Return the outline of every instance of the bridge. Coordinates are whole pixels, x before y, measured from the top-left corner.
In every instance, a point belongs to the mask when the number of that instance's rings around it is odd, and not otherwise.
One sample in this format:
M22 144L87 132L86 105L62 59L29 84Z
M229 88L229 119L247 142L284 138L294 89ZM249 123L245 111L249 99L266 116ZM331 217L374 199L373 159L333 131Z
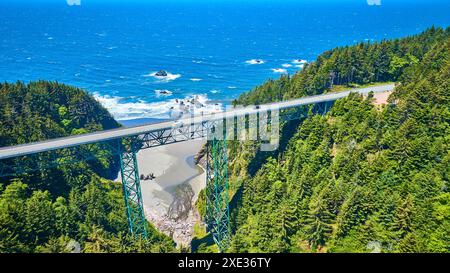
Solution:
M212 233L215 242L221 250L226 249L230 240L230 227L228 177L228 165L227 140L258 140L269 147L276 148L279 134L279 124L289 120L305 118L309 115L326 113L332 103L337 100L346 97L352 92L366 95L370 92L378 93L394 90L394 84L387 84L378 86L354 89L338 92L329 93L292 100L240 108L233 108L224 112L192 116L174 121L164 122L155 124L109 130L92 133L54 139L33 143L0 148L0 177L11 177L20 173L25 173L78 161L88 161L97 157L97 152L103 148L111 152L120 159L120 165L123 190L127 216L130 232L137 236L147 237L148 228L144 213L136 153L140 150L199 138L207 138L206 198L207 197L206 219L207 230ZM25 161L30 163L27 169L23 167Z

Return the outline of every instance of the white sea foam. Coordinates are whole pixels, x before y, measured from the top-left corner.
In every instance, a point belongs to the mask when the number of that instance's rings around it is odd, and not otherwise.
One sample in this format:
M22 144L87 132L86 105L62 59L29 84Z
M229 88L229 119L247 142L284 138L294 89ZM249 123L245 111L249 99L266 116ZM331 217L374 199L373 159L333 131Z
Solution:
M295 65L295 67L303 69L305 64L298 64L300 65Z
M286 74L287 74L287 70L282 68L275 68L271 70L275 73Z
M222 111L222 104L209 104L207 95L202 95L188 96L183 99L172 99L159 102L148 102L141 100L130 102L124 98L117 96L101 95L98 93L93 93L94 97L106 108L107 108L116 120L128 120L144 118L159 118L163 119L172 118L176 118L191 113L197 115L202 113L207 114Z
M152 72L146 75L142 75L145 77L152 77L156 79L160 82L167 82L172 81L182 76L180 75L182 74L174 74L167 72L167 76L159 76L155 75L159 72Z
M238 87L234 86L228 86L228 89L236 89Z
M292 67L292 65L287 63L286 63L281 65L283 66L281 67L288 68Z
M197 82L202 80L203 79L197 78L191 78L190 81Z
M246 64L254 65L258 65L266 63L265 62L265 61L261 59L253 59L245 61Z
M220 91L220 90L219 90L214 89L209 91L214 94L221 92Z
M303 65L307 63L307 61L305 60L300 59L296 59L291 62L294 64L303 64Z
M155 90L155 93L159 96L171 96L173 93L170 91L166 89L162 90Z

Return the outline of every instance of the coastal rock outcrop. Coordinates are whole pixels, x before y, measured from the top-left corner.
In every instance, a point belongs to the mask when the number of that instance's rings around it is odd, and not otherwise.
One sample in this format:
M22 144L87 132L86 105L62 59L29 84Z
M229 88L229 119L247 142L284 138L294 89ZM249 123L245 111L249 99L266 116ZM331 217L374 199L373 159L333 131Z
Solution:
M167 77L168 75L167 71L163 70L161 70L157 72L156 71L155 76L160 77Z

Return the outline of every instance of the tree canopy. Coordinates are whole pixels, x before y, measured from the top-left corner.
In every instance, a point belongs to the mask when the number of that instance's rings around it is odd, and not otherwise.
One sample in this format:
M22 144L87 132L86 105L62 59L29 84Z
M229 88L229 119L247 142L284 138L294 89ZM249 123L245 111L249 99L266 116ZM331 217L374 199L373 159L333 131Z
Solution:
M234 235L229 251L240 252L450 252L450 238L449 182L450 174L450 29L431 28L421 34L403 39L337 48L320 55L317 60L295 75L268 82L241 96L237 103L252 104L332 91L332 86L338 84L352 85L381 81L399 81L386 106L375 106L373 96L364 97L355 93L336 102L327 114L310 116L298 124L287 123L282 130L296 130L286 149L260 163L262 167L254 174L248 171L254 160L258 161L257 144L231 145L231 181L241 189L233 192L238 205L232 209Z
M74 163L36 170L0 179L0 252L171 252L175 250L174 242L149 225L150 235L148 239L134 237L128 231L128 225L126 217L121 184L105 179L115 172L117 174L117 158L104 147L93 148L97 153L96 159L85 162L78 161ZM5 83L0 85L0 146L5 146L120 127L107 110L83 90L54 82L39 81L26 84L19 82L12 84ZM18 159L24 168L40 160L46 160L44 154L36 157L23 157Z

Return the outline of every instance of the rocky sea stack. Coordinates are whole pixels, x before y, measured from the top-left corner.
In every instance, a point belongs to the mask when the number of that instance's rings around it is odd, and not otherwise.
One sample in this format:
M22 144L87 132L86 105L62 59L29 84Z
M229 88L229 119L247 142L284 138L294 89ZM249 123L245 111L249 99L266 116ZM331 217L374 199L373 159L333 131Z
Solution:
M155 75L155 76L161 77L165 77L169 75L168 74L167 71L163 70L158 71Z

